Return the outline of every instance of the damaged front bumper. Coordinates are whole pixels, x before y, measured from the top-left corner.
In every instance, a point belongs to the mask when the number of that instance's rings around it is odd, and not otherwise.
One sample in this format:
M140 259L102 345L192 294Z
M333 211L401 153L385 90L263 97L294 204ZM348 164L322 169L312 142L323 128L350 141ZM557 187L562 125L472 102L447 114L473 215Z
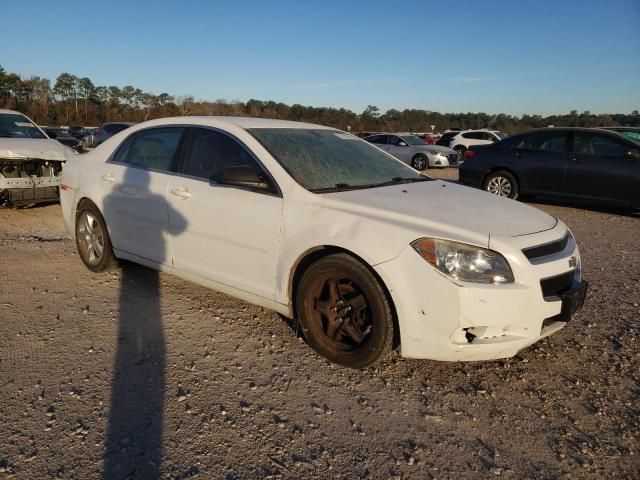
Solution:
M375 266L375 270L389 287L396 309L400 329L401 351L403 357L449 361L481 361L512 357L524 348L562 329L570 318L583 304L587 287L581 276L578 249L573 245L563 255L569 254L578 259L576 267L569 268L565 257L539 265L529 265L523 257L520 268L513 270L517 282L501 285L457 283L432 268L410 247L395 259ZM543 297L540 280L559 274L572 276L572 286L555 298Z
M46 187L56 187L60 185L61 179L60 175L52 177L43 177L33 176L26 178L8 178L0 177L0 190L7 189L37 188Z

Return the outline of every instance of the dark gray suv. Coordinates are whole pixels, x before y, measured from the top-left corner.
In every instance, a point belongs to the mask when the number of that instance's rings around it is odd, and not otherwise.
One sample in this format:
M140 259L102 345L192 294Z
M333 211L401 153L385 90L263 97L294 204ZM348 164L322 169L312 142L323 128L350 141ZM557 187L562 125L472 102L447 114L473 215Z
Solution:
M94 134L93 147L97 146L112 136L128 128L135 124L131 122L110 122L103 124L98 128Z

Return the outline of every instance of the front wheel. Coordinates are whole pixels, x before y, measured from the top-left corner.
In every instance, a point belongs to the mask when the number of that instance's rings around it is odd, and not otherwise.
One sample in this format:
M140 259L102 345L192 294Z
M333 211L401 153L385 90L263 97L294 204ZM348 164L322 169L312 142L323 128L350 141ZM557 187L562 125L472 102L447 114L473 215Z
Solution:
M421 154L416 154L411 161L411 166L416 170L421 171L429 167L429 163L427 158L425 155Z
M365 368L385 357L391 349L393 340L393 317L389 301L381 284L366 266L348 254L340 253L322 258L310 266L301 277L296 294L296 309L303 332L310 346L319 353L333 362L351 368Z
M496 195L506 197L513 199L518 199L518 185L514 176L510 173L506 171L497 171L488 174L483 183L483 189Z

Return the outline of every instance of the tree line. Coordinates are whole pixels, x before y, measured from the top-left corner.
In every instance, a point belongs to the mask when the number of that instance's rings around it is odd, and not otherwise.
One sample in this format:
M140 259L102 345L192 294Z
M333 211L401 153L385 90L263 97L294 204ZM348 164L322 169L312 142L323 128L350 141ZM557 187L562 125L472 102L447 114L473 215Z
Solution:
M24 77L16 73L9 73L0 65L0 107L21 111L41 125L76 125L95 126L107 121L124 121L139 122L160 117L198 115L247 116L310 122L353 131L402 131L423 132L430 131L432 124L438 132L452 127L469 128L492 128L511 134L529 129L551 125L592 127L599 126L640 126L640 115L637 109L630 114L593 114L588 111L579 113L575 109L567 114L546 116L525 114L520 116L501 114L473 113L441 113L421 109L389 110L382 112L375 105L370 105L360 114L343 108L303 106L299 104L289 105L279 102L252 99L246 102L221 100L197 100L192 96L177 97L166 93L152 94L129 85L123 87L95 85L89 77L78 77L69 73L61 73L52 84L49 79L36 76Z

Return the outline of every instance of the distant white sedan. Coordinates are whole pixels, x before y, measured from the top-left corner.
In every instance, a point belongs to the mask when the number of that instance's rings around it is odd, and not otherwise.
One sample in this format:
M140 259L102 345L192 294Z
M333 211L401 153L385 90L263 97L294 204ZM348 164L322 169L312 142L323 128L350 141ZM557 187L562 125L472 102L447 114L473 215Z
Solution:
M442 146L427 144L420 138L409 133L405 133L391 134L383 133L366 137L365 140L383 150L419 171L429 168L442 168L456 165L463 159L460 154L452 149Z
M187 117L162 119L138 124L110 138L92 152L68 161L62 174L61 201L65 224L75 239L81 259L92 271L100 272L115 264L116 258L134 261L268 308L299 321L308 344L333 362L361 369L384 357L399 339L403 357L443 360L486 360L513 356L521 349L559 330L582 304L587 284L581 279L580 260L575 240L564 223L534 208L478 190L428 178L366 142L341 131L313 124L248 118Z

